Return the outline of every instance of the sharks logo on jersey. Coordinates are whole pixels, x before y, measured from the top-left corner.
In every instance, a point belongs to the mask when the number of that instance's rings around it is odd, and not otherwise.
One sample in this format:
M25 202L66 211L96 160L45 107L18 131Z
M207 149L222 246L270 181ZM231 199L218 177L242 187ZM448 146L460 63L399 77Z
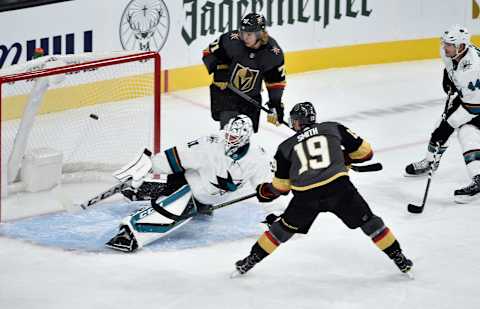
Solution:
M217 183L210 182L212 185L220 190L219 194L223 194L227 192L231 192L235 191L240 187L242 186L243 182L243 180L233 180L233 179L229 171L227 171L227 178L223 178L223 177L217 175L216 177L217 179Z

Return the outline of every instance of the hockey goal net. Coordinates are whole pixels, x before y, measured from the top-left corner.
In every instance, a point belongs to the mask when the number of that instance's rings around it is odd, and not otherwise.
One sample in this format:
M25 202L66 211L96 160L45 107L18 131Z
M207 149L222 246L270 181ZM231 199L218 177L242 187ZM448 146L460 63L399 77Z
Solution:
M13 66L0 71L1 137L1 189L0 222L19 217L55 210L47 206L38 208L31 213L22 208L28 200L36 200L40 204L41 196L48 196L48 192L63 184L79 182L97 182L111 179L110 172L132 160L135 155L146 147L158 152L160 144L160 56L156 52L122 52L108 55L86 54L59 56L45 56L20 65ZM50 179L55 178L56 170L60 171L58 181ZM61 161L61 168L56 168Z

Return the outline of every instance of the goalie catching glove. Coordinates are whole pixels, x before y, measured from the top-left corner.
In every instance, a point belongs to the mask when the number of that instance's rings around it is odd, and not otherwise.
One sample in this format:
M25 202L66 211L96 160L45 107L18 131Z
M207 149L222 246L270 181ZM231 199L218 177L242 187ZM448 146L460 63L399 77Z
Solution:
M268 109L269 107L270 112L267 116L267 121L277 126L278 126L283 122L284 114L284 107L283 103L279 102L268 101L270 102L267 102Z
M121 182L131 181L130 187L126 188L120 192L131 201L148 200L158 198L166 185L167 180L165 176L159 179L152 178L152 163L151 159L152 153L146 148L138 157L112 174L116 179Z
M152 163L151 159L152 153L148 149L144 149L143 153L139 154L141 155L112 174L118 181L123 182L130 180L132 181L131 186L134 188L139 188L143 182L143 180L146 176L152 172Z

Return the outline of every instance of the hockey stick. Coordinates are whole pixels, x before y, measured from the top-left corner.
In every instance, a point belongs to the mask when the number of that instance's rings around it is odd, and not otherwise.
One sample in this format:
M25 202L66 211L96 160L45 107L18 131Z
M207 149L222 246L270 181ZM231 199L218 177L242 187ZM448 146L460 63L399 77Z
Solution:
M447 99L445 104L444 111L442 115L442 119L445 120L446 120L447 116L447 113L451 107L450 104L450 99L454 92L450 91L447 95Z
M198 213L189 213L185 215L176 215L170 212L161 206L162 205L157 204L156 199L152 199L151 202L151 206L158 212L164 216L175 221L180 221L194 216ZM246 195L226 202L214 205L209 205L207 209L207 211L213 211L245 200L253 197L256 196L256 193L253 193Z
M63 207L68 211L75 211L81 209L85 210L96 204L101 201L107 199L115 194L120 192L124 189L130 186L130 180L118 183L84 202L80 204L74 204L72 200L67 197L63 194L59 195L59 199Z
M238 95L253 105L258 109L262 110L269 114L274 113L265 107L259 102L246 94L234 86L230 83L228 83L227 87L236 94ZM280 123L290 128L290 126L283 120L281 120Z
M234 86L230 83L228 83L227 87L232 91L253 105L259 109L264 111L270 114L273 112L261 105L261 103L246 94ZM353 165L352 164L351 169L357 172L369 172L378 171L382 170L383 167L381 163L374 163L372 164L363 165L361 166L357 165ZM283 119L279 122L284 125L293 130Z
M420 206L412 204L408 204L407 209L410 213L413 213L418 214L423 212L426 202L432 177L433 175L434 164L437 164L440 159L438 157L440 149L441 148L439 143L437 143L436 146L433 156L434 158L433 162L430 164L429 169L427 182L422 203ZM443 120L446 120L446 115L448 111L450 108L450 99L453 94L454 93L450 91L447 95L447 99L445 103L444 111L442 115Z
M366 165L351 165L351 169L354 171L359 172L370 172L379 171L383 169L383 168L382 164L377 162L377 163L370 164Z
M440 149L440 145L441 144L437 143L434 154L434 160L430 163L428 175L428 178L425 190L422 203L420 206L412 204L408 204L407 209L410 213L413 213L418 214L423 212L426 202L428 195L431 182L434 170L434 165L437 163L438 159L437 159Z

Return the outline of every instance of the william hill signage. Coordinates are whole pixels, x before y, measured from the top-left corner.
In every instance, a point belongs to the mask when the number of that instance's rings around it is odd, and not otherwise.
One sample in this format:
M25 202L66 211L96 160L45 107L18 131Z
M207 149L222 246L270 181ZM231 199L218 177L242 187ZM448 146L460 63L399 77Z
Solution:
M369 17L372 12L368 5L368 0L240 0L236 1L230 0L216 1L194 0L183 0L183 5L187 24L182 27L182 36L188 46L199 37L221 33L237 29L243 16L250 12L257 12L263 14L266 18L268 26L276 25L277 26L292 25L298 23L322 23L324 29L334 21L349 18Z

